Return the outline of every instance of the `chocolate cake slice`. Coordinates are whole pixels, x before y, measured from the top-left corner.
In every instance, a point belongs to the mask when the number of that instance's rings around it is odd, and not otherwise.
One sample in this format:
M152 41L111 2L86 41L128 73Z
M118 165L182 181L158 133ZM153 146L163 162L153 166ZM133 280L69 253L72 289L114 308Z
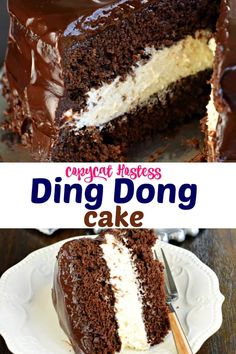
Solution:
M95 354L111 354L120 352L126 349L133 349L142 351L149 350L151 346L161 343L169 330L168 308L164 288L163 266L158 260L154 259L152 249L157 239L151 230L109 230L94 238L83 238L67 242L62 247L59 252L55 270L53 290L53 302L58 315L61 326L69 338L76 353Z
M192 117L204 115L209 96L209 87L206 81L210 78L213 61L213 56L208 44L214 30L218 12L218 0L109 0L105 1L87 0L46 0L42 1L20 0L9 0L9 10L11 17L11 25L8 50L5 64L4 93L9 103L9 127L21 136L23 141L30 145L36 160L69 161L121 161L125 159L127 148L131 145Z
M215 43L215 55L214 70L212 82L212 95L211 100L208 106L207 131L208 155L208 161L236 161L236 0L222 0L221 4L220 15L217 25L217 29Z

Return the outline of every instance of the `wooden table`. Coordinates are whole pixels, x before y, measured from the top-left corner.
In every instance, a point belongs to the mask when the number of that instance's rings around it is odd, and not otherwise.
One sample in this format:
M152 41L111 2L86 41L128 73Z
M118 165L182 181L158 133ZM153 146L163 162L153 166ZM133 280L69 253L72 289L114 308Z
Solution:
M206 342L199 352L199 354L236 354L236 230L208 230L202 232L200 237L194 239L188 238L181 246L195 253L200 259L214 270L219 277L221 290L226 298L223 308L223 315L224 319L223 324L220 330ZM0 275L7 269L23 259L26 255L35 250L71 236L87 233L83 229L79 232L76 230L57 231L55 235L50 237L44 236L35 230L0 230ZM0 354L10 354L3 340L0 336Z

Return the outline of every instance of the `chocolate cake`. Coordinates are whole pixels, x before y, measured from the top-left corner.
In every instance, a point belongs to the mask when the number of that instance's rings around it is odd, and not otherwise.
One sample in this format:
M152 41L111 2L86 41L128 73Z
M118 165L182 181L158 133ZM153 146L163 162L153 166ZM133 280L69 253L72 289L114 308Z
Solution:
M82 238L67 242L60 248L55 269L53 291L53 302L58 315L61 326L69 338L76 353L95 354L107 354L118 353L126 349L133 349L142 351L147 350L152 346L162 342L169 330L168 308L164 288L163 265L154 258L152 248L155 244L156 238L153 232L148 230L109 230L94 238Z
M215 52L214 70L212 82L212 95L211 100L208 106L207 135L208 151L208 161L236 161L236 0L222 0L221 5L220 16L217 25L217 29L214 48Z
M210 78L213 61L213 55L208 45L214 31L218 13L218 0L48 0L41 1L20 0L9 0L9 10L11 17L11 25L8 50L6 58L4 80L4 94L9 104L9 127L22 137L22 141L31 146L33 155L36 160L67 161L121 161L126 159L126 153L131 144L136 143L152 135L178 125L184 120L205 115L210 89L207 82Z

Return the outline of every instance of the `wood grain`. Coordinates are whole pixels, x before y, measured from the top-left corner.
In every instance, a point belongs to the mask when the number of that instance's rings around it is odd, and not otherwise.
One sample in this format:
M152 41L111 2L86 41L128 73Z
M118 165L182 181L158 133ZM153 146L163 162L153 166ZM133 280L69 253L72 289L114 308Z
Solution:
M178 351L178 354L192 354L192 351L186 338L182 328L178 320L177 316L175 312L170 312L169 315L170 325L171 329L174 339L177 351Z
M223 307L223 314L224 320L221 329L205 343L198 354L236 354L236 258L236 230L208 230L202 232L200 237L194 238L189 238L180 246L195 253L200 259L214 270L219 278L221 290L226 298ZM20 261L27 255L35 250L49 245L72 236L81 235L88 233L88 231L82 230L70 230L58 231L52 236L45 236L34 230L0 230L0 275L10 267ZM4 341L0 336L0 354L9 354L10 352L5 345Z

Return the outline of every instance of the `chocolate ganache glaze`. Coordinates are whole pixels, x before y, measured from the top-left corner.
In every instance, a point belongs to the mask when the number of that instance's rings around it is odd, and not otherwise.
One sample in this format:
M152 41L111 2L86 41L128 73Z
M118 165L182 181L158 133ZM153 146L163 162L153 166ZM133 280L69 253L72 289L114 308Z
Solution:
M218 123L217 124L215 154L214 160L223 161L236 161L236 0L222 0L221 5L220 15L217 26L216 43L217 45L215 63L213 80L215 104L219 115Z
M55 121L57 109L60 101L65 93L62 65L62 55L64 47L76 37L76 41L82 41L86 38L102 30L116 21L124 18L133 12L149 5L155 0L67 0L46 0L42 1L20 0L9 0L9 11L11 15L11 24L8 50L6 60L6 68L8 85L13 94L14 100L13 104L19 102L22 107L22 112L20 120L18 115L12 124L14 130L25 136L26 141L32 146L32 151L37 159L44 160L50 159L50 151L58 135L58 126Z
M78 0L53 0L35 1L27 0L23 1L19 0L9 0L9 11L26 27L42 38L46 42L50 44L56 44L55 39L56 39L55 35L74 36L82 35L86 32L87 36L89 31L93 31L108 25L113 21L143 7L146 3L154 2L154 0Z
M11 17L11 24L8 49L6 60L6 74L4 80L4 94L8 101L10 109L10 117L9 121L10 129L18 134L25 143L29 145L36 160L55 160L55 146L71 141L70 134L73 131L71 117L64 114L70 111L81 112L87 109L87 102L88 94L93 88L97 89L105 83L111 83L118 77L124 79L127 74L131 73L133 68L138 61L147 59L144 48L153 46L157 49L170 46L189 35L194 35L198 30L207 29L214 31L218 9L218 0L86 0L45 0L41 1L23 0L9 0L9 10ZM81 139L86 127L79 131L75 130L76 139ZM79 143L74 147L68 143L68 152L70 145L72 151L79 148ZM104 134L104 141L109 145L110 140Z

